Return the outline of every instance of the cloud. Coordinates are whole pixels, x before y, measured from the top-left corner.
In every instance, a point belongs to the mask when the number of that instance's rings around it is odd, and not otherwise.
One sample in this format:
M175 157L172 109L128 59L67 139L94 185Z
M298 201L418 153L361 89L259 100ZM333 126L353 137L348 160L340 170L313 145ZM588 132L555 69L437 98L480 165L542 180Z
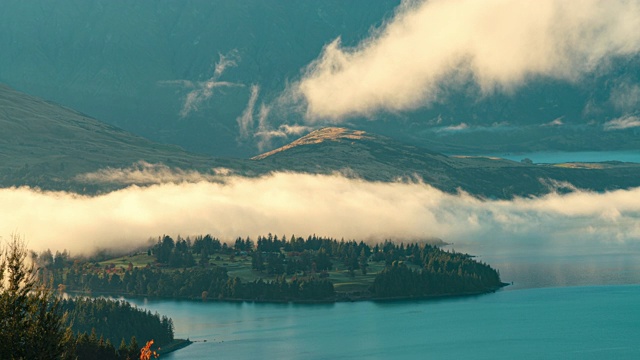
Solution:
M457 125L443 126L435 126L428 130L429 132L433 132L437 133L441 135L447 135L452 133L471 132L496 132L513 130L515 128L507 122L495 122L489 126L485 126L475 125L471 126L466 123L462 122ZM433 125L439 125L442 121L438 118L436 121L432 122Z
M174 80L162 81L158 82L163 85L175 85L186 88L191 89L185 97L184 103L180 112L181 117L186 117L191 113L198 110L202 103L210 99L213 96L215 88L245 86L241 84L224 81L218 81L227 68L237 66L237 62L240 58L235 50L225 55L219 54L219 60L214 66L213 76L204 81Z
M640 127L640 117L632 115L622 117L604 123L603 126L605 131L618 130L628 129L629 128Z
M467 130L469 129L469 126L465 123L464 122L457 125L445 126L447 127L441 127L436 130L438 132L455 132Z
M561 116L560 118L557 118L547 123L540 125L543 127L556 127L563 126L564 124L564 123Z
M272 140L278 138L283 139L287 139L291 136L295 136L299 137L306 133L313 131L315 127L304 126L296 124L292 125L284 124L277 128L273 128L269 126L264 126L258 131L254 135L255 138L259 139L258 144L258 150L263 151L272 147Z
M260 91L260 86L253 84L250 89L251 93L246 107L242 114L235 120L238 124L240 136L240 139L244 139L248 138L250 134L253 129L254 124L254 120L253 115L256 102Z
M495 201L478 199L466 194L447 194L421 183L386 183L349 179L339 175L315 175L288 173L276 173L268 176L253 178L230 176L216 182L180 182L140 187L135 186L98 196L83 196L61 192L46 192L25 188L0 189L0 207L3 217L0 227L0 234L6 237L15 232L24 235L30 247L38 251L48 248L55 250L69 249L74 254L92 252L99 248L127 249L146 244L148 239L163 234L184 236L209 233L226 241L232 241L238 236L255 236L268 233L304 236L311 234L369 241L391 239L408 241L437 237L458 245L468 243L492 247L496 252L522 243L537 248L571 247L577 249L588 243L600 244L596 251L632 244L638 244L640 239L640 188L603 193L576 192L565 195L553 194L539 198Z
M484 95L497 91L511 92L533 77L547 77L575 82L584 74L604 66L610 58L635 54L640 50L640 0L584 0L580 1L550 0L527 1L517 0L433 0L428 1L404 1L394 17L357 46L352 48L343 47L339 38L328 44L317 60L310 64L301 80L292 87L292 96L306 103L306 117L309 122L324 121L338 122L352 116L369 116L380 111L394 112L413 109L443 100L447 92L472 81Z
M76 175L75 180L81 182L90 184L147 185L169 183L193 183L206 181L210 182L221 181L221 176L227 176L233 173L230 169L222 168L213 168L210 173L205 173L192 170L173 169L163 164L152 164L141 161L128 168L106 168L95 172Z
M617 110L625 112L629 112L637 110L640 104L640 85L626 82L624 82L613 89L611 93L610 100L611 102Z

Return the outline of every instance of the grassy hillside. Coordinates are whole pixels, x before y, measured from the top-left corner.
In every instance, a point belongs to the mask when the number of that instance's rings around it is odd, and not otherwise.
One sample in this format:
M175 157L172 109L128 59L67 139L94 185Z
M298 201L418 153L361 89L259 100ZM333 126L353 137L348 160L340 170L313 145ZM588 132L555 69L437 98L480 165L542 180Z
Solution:
M328 173L337 172L369 180L390 181L400 178L411 179L420 179L444 191L455 192L460 189L475 195L499 198L518 196L540 195L554 190L569 191L570 187L557 189L558 183L567 182L579 188L600 191L640 186L640 164L628 163L619 163L536 165L496 158L480 157L452 157L376 135L342 128L326 128L314 132L288 145L253 158L255 162L266 163L275 169Z
M288 0L274 1L252 0L108 1L48 0L4 0L0 13L0 81L31 94L48 99L91 115L117 127L162 143L177 144L187 150L219 156L243 157L257 154L256 142L249 138L243 142L235 141L240 133L236 120L247 106L253 84L261 88L255 105L269 105L282 94L287 85L299 79L304 68L321 54L324 46L340 36L343 46L354 46L392 16L401 0L333 0L311 1ZM526 86L513 92L484 94L473 84L461 84L460 89L444 88L445 98L431 106L401 113L372 114L368 119L356 118L348 120L354 127L446 152L487 153L509 151L639 149L640 145L637 129L603 131L603 123L625 115L637 115L636 79L640 77L640 56L614 59L606 68L570 82L558 81L544 77L531 79ZM194 111L181 115L187 94L211 79L234 84L213 89L212 95ZM299 123L302 115L298 111L272 109L270 121L275 128L282 123ZM616 109L616 98L627 93L635 101L630 109ZM215 79L214 67L222 55L233 62ZM274 145L282 145L292 138L274 140Z
M191 154L176 146L160 144L131 134L113 126L108 125L76 111L16 91L0 83L0 128L2 132L0 139L0 182L3 186L20 185L28 185L46 188L74 188L83 184L73 184L69 180L82 173L92 172L105 167L127 167L137 162L162 163L171 167L205 169L215 166L216 162L210 157Z
M239 175L256 176L274 171L290 171L319 174L341 173L347 176L373 181L394 181L400 179L420 180L444 191L453 193L462 190L478 196L501 198L544 194L557 189L557 184L567 182L576 187L598 191L640 186L640 165L627 163L535 165L495 158L477 157L452 157L370 133L342 128L327 128L315 131L283 147L249 159L216 158L190 153L176 146L155 143L99 121L76 111L16 91L0 84L0 126L3 135L0 139L0 185L5 187L25 185L55 190L69 190L82 193L104 192L132 184L144 185L149 183L141 179L123 183L109 178L89 179L80 175L110 168L115 169L142 167L141 162L153 164L178 173L172 181L183 181L183 174L196 174L190 181L198 181L199 173L212 174L215 168L226 168ZM571 190L570 186L560 190Z

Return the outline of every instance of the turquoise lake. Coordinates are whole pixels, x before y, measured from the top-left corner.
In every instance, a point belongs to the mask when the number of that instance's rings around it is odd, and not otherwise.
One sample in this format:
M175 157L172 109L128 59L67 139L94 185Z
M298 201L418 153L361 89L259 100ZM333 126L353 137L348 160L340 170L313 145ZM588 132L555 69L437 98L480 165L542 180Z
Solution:
M176 337L194 339L194 344L162 358L167 359L452 359L466 358L487 359L639 359L640 352L640 252L634 244L604 244L590 249L555 248L551 250L525 246L513 246L503 252L491 247L469 245L459 250L483 255L481 259L500 269L503 280L514 283L495 293L470 297L418 301L341 303L320 305L210 302L143 299L128 299L139 306L171 317L174 321Z
M640 242L605 239L590 242L568 236L561 241L549 241L541 227L539 237L532 239L513 239L498 237L489 242L472 241L453 244L450 248L475 255L499 270L503 281L513 283L498 292L479 296L417 301L337 303L316 305L208 302L146 299L127 299L139 306L171 317L174 321L176 337L194 340L194 344L161 358L168 359L519 359L640 359ZM640 152L616 152L609 153L555 153L519 154L510 156L515 161L527 156L537 163L550 163L568 161L604 161L611 160L640 162Z
M465 358L486 359L636 359L640 357L640 286L636 285L542 288L499 292L482 296L428 301L339 303L328 305L267 304L247 303L207 303L183 301L139 301L138 305L170 316L175 320L176 336L199 341L174 353L165 355L164 359L457 359Z
M521 153L501 153L487 154L487 156L498 157L520 162L523 159L527 158L533 161L533 163L552 163L575 162L599 162L610 161L633 162L640 163L640 151L627 150L629 151L593 151L571 152L543 152Z

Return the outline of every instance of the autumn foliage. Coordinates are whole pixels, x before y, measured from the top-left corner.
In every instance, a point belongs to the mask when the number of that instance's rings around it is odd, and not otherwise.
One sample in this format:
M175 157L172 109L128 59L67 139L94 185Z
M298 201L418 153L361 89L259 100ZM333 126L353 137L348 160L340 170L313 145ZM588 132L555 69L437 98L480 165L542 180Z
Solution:
M160 356L159 355L156 351L152 351L150 348L154 342L155 341L151 340L146 343L146 344L141 350L140 356L140 360L150 360L153 356L153 358L157 358Z

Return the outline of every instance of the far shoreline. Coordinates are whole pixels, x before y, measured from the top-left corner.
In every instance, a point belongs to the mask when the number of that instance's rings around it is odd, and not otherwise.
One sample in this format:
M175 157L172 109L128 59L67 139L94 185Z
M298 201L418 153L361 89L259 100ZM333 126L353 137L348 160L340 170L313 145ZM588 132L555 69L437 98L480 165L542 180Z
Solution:
M415 296L379 297L365 296L352 293L337 293L334 298L328 299L292 300L245 299L239 298L211 299L204 299L196 297L173 297L153 296L130 294L99 292L67 291L67 294L74 296L105 297L113 298L117 300L120 298L125 300L132 299L166 300L200 302L205 303L209 302L214 303L245 303L278 304L328 304L358 302L396 302L422 300L432 300L452 298L461 298L479 296L496 292L513 283L503 283L500 286L482 291L459 293L450 293L433 295Z
M164 346L160 347L158 347L156 351L160 355L165 355L184 348L192 344L194 342L187 339L174 339L172 342Z

